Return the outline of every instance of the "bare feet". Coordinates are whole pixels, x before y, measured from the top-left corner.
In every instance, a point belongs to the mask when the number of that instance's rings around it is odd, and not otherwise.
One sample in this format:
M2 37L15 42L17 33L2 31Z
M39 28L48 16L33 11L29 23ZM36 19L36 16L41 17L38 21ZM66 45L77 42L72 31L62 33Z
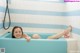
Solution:
M72 26L70 25L65 31L65 33L70 33L68 32L72 31Z
M72 26L70 25L64 32L64 38L70 38L71 34L70 33L72 30Z

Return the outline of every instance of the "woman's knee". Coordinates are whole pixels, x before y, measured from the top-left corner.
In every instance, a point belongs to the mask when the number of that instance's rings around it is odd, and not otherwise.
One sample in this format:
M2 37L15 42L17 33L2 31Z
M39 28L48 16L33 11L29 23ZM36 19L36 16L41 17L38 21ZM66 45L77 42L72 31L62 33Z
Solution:
M41 38L39 34L33 34L32 37L34 39L40 39Z

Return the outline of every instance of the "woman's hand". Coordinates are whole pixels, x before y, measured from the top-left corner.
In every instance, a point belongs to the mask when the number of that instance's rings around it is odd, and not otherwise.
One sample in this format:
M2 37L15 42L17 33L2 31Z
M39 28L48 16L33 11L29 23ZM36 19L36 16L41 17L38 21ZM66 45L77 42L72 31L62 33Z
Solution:
M32 37L27 36L25 39L29 42L31 38Z
M26 34L27 35L23 34L23 37L29 42L31 38L31 37Z

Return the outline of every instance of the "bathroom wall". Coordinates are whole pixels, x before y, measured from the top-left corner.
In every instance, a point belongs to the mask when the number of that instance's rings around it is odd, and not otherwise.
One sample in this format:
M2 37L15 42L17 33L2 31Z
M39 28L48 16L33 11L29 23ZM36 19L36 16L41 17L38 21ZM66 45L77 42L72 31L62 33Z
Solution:
M65 26L69 24L66 22L68 22L67 18L64 17L66 13L65 12L66 6L64 2L62 1L64 0L54 0L52 1L48 0L50 1L46 0L9 0L9 6L11 18L11 22L12 22L10 29L9 30L10 32L14 26L19 26L23 27L24 32L29 32L44 33L56 33L60 32L60 31L65 29L67 26ZM1 17L2 16L3 17L5 8L5 0L1 0L3 1L0 1L2 4L0 4L0 9L4 10L2 11L0 11L0 13L2 13ZM0 28L1 26L1 30L2 32L1 33L6 30L3 30L2 27L2 21L3 19L2 17L0 21L1 25ZM5 19L8 21L8 18ZM8 31L7 29L6 32L7 31Z
M57 33L63 30L69 26L67 25L72 25L73 27L73 31L72 29L73 34L75 34L80 35L79 30L80 32L80 24L79 26L80 20L79 22L80 18L79 18L80 16L80 9L79 11L80 7L78 6L80 6L79 2L71 2L73 3L69 2L64 2L64 0L52 0L54 1L50 0L9 0L9 6L11 18L11 27L7 30L5 30L1 27L3 27L2 23L3 24L2 22L4 18L2 17L4 17L4 13L6 4L6 0L0 0L0 34L4 34L6 32L11 31L14 26L21 26L23 28L24 32L34 32L39 33L37 32L42 33ZM9 19L8 18L7 16L6 20L6 24L7 24Z
M79 5L80 7L80 2L71 2L73 3L67 2L66 4L67 8L66 12L67 10L67 17L65 18L68 18L69 22L74 28L73 29L73 33L80 35L79 30L80 32L80 9Z
M5 6L5 0L0 0L0 37L3 33L4 35L4 29L2 28L3 26L3 20L5 8L6 4ZM7 20L8 20L8 19L7 18Z

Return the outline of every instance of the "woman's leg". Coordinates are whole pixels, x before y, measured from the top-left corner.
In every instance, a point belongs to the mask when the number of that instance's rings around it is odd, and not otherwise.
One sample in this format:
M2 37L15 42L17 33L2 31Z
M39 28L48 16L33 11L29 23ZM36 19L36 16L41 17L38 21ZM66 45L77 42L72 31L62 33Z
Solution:
M57 39L63 36L63 35L67 35L71 32L72 28L72 26L69 26L67 29L61 32L56 34L56 35L49 36L48 39Z

